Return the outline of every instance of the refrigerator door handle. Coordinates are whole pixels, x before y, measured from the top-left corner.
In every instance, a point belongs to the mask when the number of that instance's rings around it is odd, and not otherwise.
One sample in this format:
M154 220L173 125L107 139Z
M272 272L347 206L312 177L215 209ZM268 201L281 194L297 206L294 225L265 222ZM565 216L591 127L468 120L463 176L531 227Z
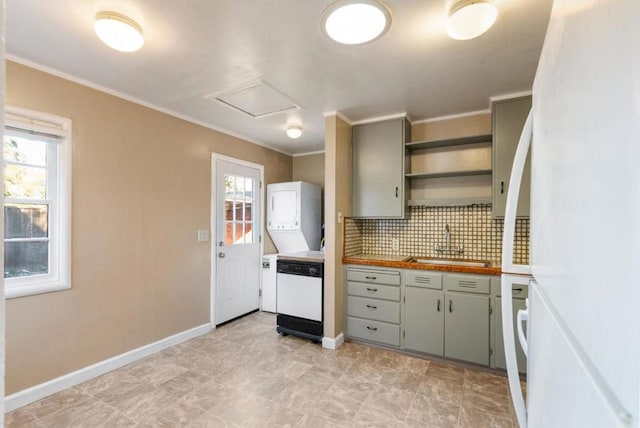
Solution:
M502 324L504 345L505 359L507 370L509 386L514 409L517 417L518 423L521 428L525 428L527 424L526 408L523 394L521 389L518 365L516 354L516 349L513 319L512 292L512 287L514 283L522 283L523 278L516 275L501 274L501 286L502 296L501 300L502 318Z
M517 208L522 177L524 170L529 149L531 144L533 127L533 110L531 110L525 122L514 159L509 183L505 210L503 240L502 255L502 271L504 272L527 275L531 274L529 265L517 265L513 263L514 243L514 239Z
M520 344L525 356L528 356L528 347L527 340L524 333L523 326L523 322L528 322L529 313L527 308L527 310L519 310L517 314L517 323L518 337Z

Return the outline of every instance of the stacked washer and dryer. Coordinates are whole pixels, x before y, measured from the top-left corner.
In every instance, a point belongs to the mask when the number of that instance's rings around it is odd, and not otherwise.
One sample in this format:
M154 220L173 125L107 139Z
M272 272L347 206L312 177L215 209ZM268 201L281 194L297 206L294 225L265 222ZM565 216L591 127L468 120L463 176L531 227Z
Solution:
M270 183L267 188L267 229L278 251L277 255L264 256L263 268L273 269L274 257L276 264L275 293L271 290L273 279L263 282L263 310L268 310L275 294L275 310L277 314L277 332L285 335L290 334L321 342L323 335L323 287L324 255L320 248L322 230L321 223L321 190L319 186L304 182Z

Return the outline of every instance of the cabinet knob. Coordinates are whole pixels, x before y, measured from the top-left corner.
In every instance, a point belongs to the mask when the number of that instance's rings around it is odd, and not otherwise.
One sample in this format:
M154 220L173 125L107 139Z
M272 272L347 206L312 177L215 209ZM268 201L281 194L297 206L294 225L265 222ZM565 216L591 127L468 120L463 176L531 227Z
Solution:
M451 314L452 310L452 300L449 300L449 311Z
M501 194L504 194L504 181L502 181L501 184Z
M441 309L440 308L441 303L440 299L438 299L437 304L437 310L439 313Z
M399 196L399 187L396 186L395 189L395 197L398 198Z

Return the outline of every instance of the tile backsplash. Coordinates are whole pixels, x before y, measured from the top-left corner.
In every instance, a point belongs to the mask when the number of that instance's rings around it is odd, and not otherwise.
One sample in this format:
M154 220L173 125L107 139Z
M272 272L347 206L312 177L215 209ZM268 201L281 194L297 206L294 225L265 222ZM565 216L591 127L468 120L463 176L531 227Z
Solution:
M501 263L502 237L504 220L491 218L491 204L482 205L429 207L430 206L409 207L407 219L347 219L345 226L344 256L366 254L436 257L448 257L467 259L489 260L494 264ZM514 244L514 262L520 264L529 263L529 219L517 219L516 224L516 234ZM435 245L445 248L445 238L444 234L446 225L450 227L450 248L454 249L461 245L464 250L463 254L436 252ZM392 239L398 239L399 248L394 250L392 244Z

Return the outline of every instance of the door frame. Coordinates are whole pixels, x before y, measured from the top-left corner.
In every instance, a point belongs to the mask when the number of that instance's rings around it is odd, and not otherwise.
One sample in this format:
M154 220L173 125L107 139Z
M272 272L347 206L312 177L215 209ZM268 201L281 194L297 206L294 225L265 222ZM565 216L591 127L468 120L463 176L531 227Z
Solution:
M265 202L264 165L259 164L232 157L213 152L211 155L211 168L210 223L211 236L210 245L210 322L213 330L216 328L216 305L217 285L216 281L217 269L217 244L218 240L217 231L217 212L216 208L217 194L217 175L216 162L220 160L247 167L258 169L260 172L260 181L258 184L260 206L259 215L260 217L259 222L260 232L258 236L259 242L259 260L261 261L264 254L264 238L265 213L264 206ZM262 286L262 276L260 273L259 278L259 289L261 294ZM260 263L259 268L259 272L263 271Z

